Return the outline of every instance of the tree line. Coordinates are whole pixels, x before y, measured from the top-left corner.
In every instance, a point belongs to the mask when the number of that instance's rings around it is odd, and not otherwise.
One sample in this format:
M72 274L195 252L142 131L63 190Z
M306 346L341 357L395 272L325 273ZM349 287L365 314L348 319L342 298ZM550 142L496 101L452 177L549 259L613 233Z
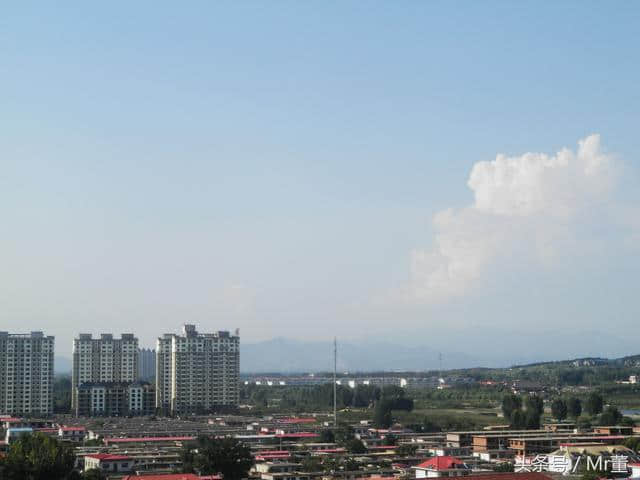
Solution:
M605 400L599 392L592 392L583 401L574 395L568 398L557 397L552 400L550 405L552 417L561 422L568 418L573 419L579 428L589 428L595 420L597 424L610 426L619 425L633 425L633 420L628 417L624 417L616 406L605 406ZM511 427L517 429L535 429L540 428L540 419L544 411L544 402L541 397L533 395L523 397L513 394L508 394L503 397L501 408L505 419L509 420Z

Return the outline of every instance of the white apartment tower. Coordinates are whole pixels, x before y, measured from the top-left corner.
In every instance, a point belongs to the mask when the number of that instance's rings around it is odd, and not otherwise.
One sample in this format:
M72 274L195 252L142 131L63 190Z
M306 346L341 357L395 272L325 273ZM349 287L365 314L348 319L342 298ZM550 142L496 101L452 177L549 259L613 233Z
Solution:
M81 334L74 340L73 347L72 392L72 410L77 411L78 389L82 384L112 382L138 382L138 339L132 334L122 334L120 338L114 338L112 334L101 334L100 338L93 338L91 334Z
M28 334L10 334L6 332L0 332L0 414L27 415L25 414L46 416L53 413L54 342L54 336L46 336L41 332L32 332Z
M173 413L201 413L231 406L237 406L239 402L239 334L231 335L227 330L209 334L201 334L196 331L195 326L186 324L183 328L182 335L168 334L158 338L156 352L156 408Z

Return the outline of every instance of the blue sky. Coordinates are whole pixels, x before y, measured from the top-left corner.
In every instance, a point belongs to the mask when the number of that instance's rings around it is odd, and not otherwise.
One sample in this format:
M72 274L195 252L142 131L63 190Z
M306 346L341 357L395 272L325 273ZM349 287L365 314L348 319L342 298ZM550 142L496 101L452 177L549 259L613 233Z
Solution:
M340 336L359 341L388 340L418 343L432 336L463 332L462 349L482 349L472 338L502 336L511 343L534 328L539 339L585 332L583 340L530 355L624 354L636 348L624 338L637 335L637 233L640 105L637 26L640 22L640 6L632 2L193 2L179 5L174 2L44 3L22 2L4 6L0 22L0 219L0 326L9 331L41 329L56 335L62 350L79 331L134 331L149 346L158 334L178 329L182 322L197 322L205 330L240 328L246 342L281 336L310 340ZM565 147L577 152L577 142L598 133L602 150L616 163L611 187L577 206L570 221L545 221L558 192L573 191L573 179L540 176L540 182L569 182L565 187L548 191L546 206L504 242L513 246L482 258L482 268L445 296L397 294L415 290L415 251L432 252L440 232L448 239L461 228L433 223L433 216L447 209L473 209L474 193L467 184L474 164L493 161L500 152L517 158L527 152L555 153ZM458 213L452 222L479 226L462 236L475 242L491 235L494 211L475 220ZM554 247L553 259L529 258L525 237L542 227L545 244ZM511 217L497 229L511 230Z

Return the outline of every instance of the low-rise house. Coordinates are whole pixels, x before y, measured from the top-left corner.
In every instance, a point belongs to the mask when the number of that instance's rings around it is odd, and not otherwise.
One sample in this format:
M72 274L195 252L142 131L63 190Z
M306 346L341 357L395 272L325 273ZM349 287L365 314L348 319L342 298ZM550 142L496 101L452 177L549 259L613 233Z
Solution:
M82 442L86 435L86 431L85 427L79 426L60 426L58 430L58 437L62 440L67 441L78 442Z
M265 462L263 463L256 464L254 470L258 473L288 473L297 471L301 467L301 463L279 462Z
M99 453L97 454L89 454L84 457L84 470L85 472L92 469L98 469L104 472L116 473L123 472L131 472L134 463L132 458L126 455L111 454L105 453Z
M461 460L456 457L450 456L442 456L429 459L413 467L415 471L415 478L434 478L445 477L466 476L471 473L471 469Z

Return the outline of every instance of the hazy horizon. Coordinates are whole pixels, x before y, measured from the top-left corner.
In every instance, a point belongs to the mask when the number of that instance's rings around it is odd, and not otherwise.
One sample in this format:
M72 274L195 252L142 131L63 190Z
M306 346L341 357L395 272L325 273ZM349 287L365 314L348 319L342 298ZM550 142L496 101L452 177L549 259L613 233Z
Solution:
M527 358L617 357L631 354L640 331L637 286L640 269L640 92L637 87L640 66L635 62L640 5L631 3L441 2L331 3L193 2L186 6L163 2L115 2L106 4L6 5L0 25L0 86L4 96L0 128L0 330L22 333L38 329L56 337L56 356L70 356L73 338L80 333L136 333L142 347L153 347L156 338L192 322L202 332L239 329L243 345L282 337L302 342L339 340L356 344L393 343L490 359Z

